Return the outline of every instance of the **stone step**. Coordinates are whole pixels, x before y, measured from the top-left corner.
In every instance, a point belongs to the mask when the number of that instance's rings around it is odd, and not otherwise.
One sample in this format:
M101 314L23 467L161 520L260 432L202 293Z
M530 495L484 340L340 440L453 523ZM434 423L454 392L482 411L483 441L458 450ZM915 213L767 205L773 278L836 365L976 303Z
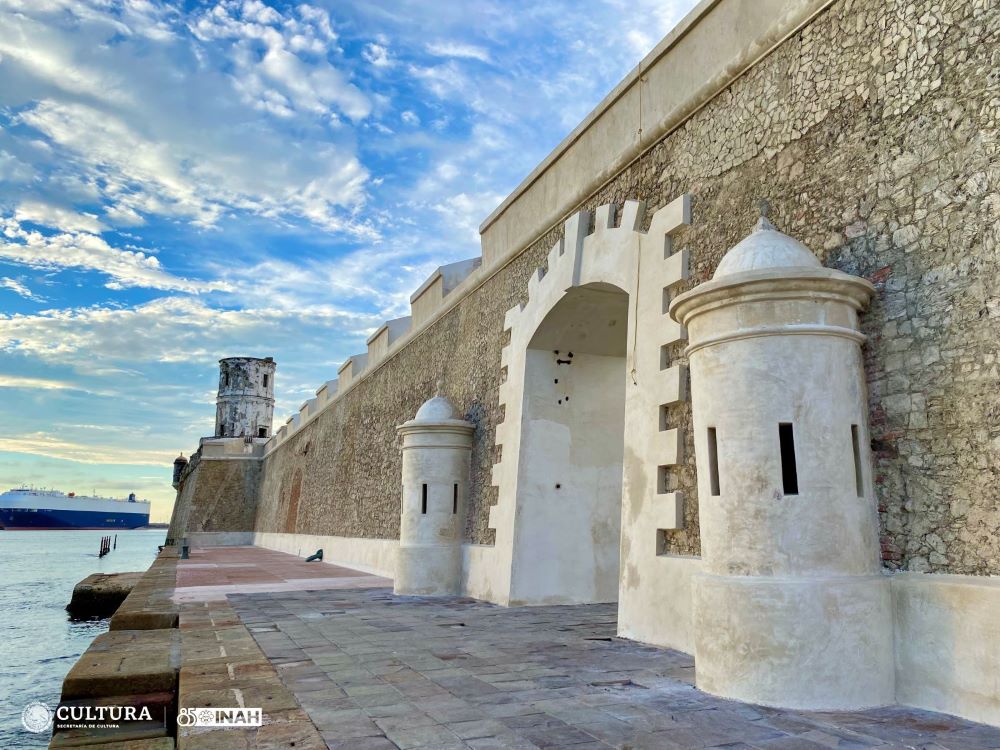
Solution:
M110 630L154 630L176 628L178 624L177 606L171 599L175 586L177 558L172 549L165 548L137 583L111 619Z
M180 658L180 635L177 629L123 630L111 631L98 636L69 672L63 683L62 699L99 698L124 695L137 695L161 692L176 693Z

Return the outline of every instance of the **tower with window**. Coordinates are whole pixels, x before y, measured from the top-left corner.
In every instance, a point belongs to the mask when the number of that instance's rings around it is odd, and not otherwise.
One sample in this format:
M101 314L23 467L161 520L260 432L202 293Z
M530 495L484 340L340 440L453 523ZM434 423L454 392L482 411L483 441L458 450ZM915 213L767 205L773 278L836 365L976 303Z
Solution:
M703 567L693 586L697 684L705 691L748 702L803 709L852 709L894 702L891 605L888 579L881 574L876 506L873 492L867 420L868 407L858 317L875 291L869 281L823 266L805 245L780 232L763 215L753 232L724 256L712 279L672 300L669 314L687 329Z
M273 358L232 357L219 360L220 369L215 430L215 437L254 439L266 439L271 436L274 404L274 376L276 364Z
M412 419L397 428L402 438L402 492L400 542L397 555L394 591L401 595L454 595L460 593L462 568L461 539L470 469L473 424L457 418L450 402L440 393L423 404Z

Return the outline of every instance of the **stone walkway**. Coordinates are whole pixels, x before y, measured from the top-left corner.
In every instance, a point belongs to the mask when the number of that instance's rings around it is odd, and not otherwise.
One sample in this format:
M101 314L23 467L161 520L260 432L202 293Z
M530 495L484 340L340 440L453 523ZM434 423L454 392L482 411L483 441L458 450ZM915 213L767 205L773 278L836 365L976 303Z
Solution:
M506 609L466 599L417 599L394 596L385 588L230 594L228 600L331 748L358 750L405 748L603 748L728 748L732 750L805 750L868 748L934 750L982 750L1000 748L1000 730L944 715L902 708L836 714L782 711L716 699L693 688L693 660L686 655L615 638L614 605Z
M235 546L192 550L190 559L178 561L176 583L172 599L175 603L225 600L227 594L238 593L292 591L392 586L391 580L344 567L321 563L307 563L301 558L281 552L257 547Z

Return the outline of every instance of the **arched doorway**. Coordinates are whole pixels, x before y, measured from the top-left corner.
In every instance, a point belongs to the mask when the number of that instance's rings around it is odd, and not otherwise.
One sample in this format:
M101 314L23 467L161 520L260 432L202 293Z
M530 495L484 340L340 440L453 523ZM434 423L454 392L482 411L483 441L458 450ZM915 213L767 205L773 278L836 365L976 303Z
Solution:
M518 513L515 525L511 600L532 603L614 602L618 598L628 310L628 295L618 287L602 282L570 288L537 327L526 350L518 480Z

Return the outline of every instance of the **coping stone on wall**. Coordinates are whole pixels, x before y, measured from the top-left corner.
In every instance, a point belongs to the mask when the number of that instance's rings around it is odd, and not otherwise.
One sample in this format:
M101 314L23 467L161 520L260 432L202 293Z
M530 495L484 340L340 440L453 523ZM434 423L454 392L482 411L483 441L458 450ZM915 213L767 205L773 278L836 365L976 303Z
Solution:
M525 179L480 226L484 266L491 269L504 263L565 217L589 195L622 170L628 163L680 124L756 62L830 4L833 0L704 0L681 21Z

